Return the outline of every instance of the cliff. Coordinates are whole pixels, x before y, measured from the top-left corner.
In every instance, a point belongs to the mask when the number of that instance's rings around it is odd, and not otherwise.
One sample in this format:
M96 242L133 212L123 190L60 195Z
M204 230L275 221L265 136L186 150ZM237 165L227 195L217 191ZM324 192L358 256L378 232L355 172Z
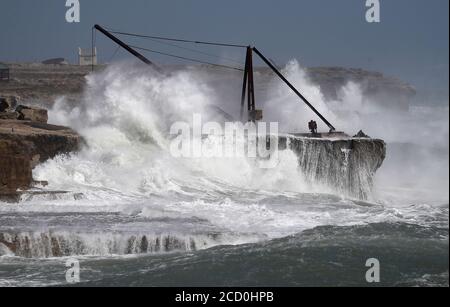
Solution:
M0 199L9 200L14 199L17 189L28 189L33 183L32 170L38 163L43 162L59 154L67 153L78 150L82 143L82 138L75 132L69 128L42 123L23 120L0 120Z
M416 94L415 88L409 84L395 77L386 76L381 73L354 68L334 67L315 67L307 69L308 75L312 82L320 86L322 92L327 99L337 100L340 89L348 82L353 82L359 84L365 97L374 101L381 106L396 110L408 110L410 101Z
M87 66L65 65L48 65L33 63L9 64L12 78L10 82L0 82L0 95L13 95L21 97L23 102L46 107L51 107L56 97L64 95L75 105L82 92L86 82L85 78L91 71L91 67ZM417 93L414 87L398 78L387 76L380 73L356 68L334 67L313 67L306 70L309 78L315 84L319 85L326 99L337 99L339 89L350 81L357 83L362 87L364 96L392 108L403 110L408 108L410 99ZM207 78L215 89L220 89L223 83L232 84L239 90L242 85L242 74L238 72L234 73L227 70L222 70L207 66L198 66L199 70L209 74ZM268 67L255 67L257 83L256 90L264 90L275 75ZM184 66L164 67L169 70L184 69ZM224 87L224 95L228 94L230 88ZM106 66L97 66L96 70L102 70Z

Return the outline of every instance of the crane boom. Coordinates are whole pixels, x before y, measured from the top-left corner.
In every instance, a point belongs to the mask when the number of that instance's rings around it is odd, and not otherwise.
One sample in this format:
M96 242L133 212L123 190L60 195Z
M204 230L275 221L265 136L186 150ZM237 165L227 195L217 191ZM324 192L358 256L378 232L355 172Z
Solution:
M257 48L253 47L253 51L275 72L275 74L291 88L297 96L299 96L310 109L330 128L330 131L334 131L336 130L332 124L304 97L292 84L288 81L274 65L260 52Z
M150 66L158 72L163 74L163 70L140 53L135 50L113 35L108 31L99 25L97 23L94 27L94 28L109 38L121 47L123 48L131 54L146 64Z

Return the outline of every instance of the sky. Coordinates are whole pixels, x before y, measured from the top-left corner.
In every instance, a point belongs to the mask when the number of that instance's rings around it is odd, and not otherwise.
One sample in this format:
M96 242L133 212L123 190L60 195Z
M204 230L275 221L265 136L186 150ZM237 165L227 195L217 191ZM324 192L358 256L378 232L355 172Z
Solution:
M365 18L366 11L365 0L221 0L80 0L80 23L67 23L65 17L66 11L65 0L0 0L0 62L37 62L54 57L63 57L73 64L77 61L77 47L89 48L91 44L91 28L95 23L123 31L144 34L255 45L279 65L295 58L304 66L339 66L360 68L378 71L405 80L425 92L438 92L448 99L449 37L449 0L381 0L380 23L368 23ZM122 50L116 53L116 46L109 40L97 33L97 45L101 61L105 62L131 57ZM136 41L128 38L127 42L154 49L180 54L180 50L174 50L147 40ZM240 50L210 49L206 51L241 61L244 55ZM149 54L148 57L158 63L171 63L175 60ZM194 55L181 52L182 55Z

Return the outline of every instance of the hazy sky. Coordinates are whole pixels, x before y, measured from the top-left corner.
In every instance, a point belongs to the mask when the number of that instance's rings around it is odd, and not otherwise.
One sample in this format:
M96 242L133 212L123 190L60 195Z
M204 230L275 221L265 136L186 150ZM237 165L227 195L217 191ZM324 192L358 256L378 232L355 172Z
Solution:
M27 61L39 61L53 57L63 57L72 62L76 61L77 47L90 47L90 28L96 23L118 29L133 32L195 39L231 42L255 45L280 65L293 58L299 59L304 66L339 66L358 67L380 71L406 80L421 88L436 86L448 96L449 39L449 0L381 0L381 22L369 24L365 20L365 0L245 0L94 0L81 0L81 23L68 24L65 19L65 0L0 0L0 61L8 62ZM109 61L117 48L109 40L97 34L99 52L103 61ZM179 53L177 49L169 49L149 41L132 41L137 44L155 49ZM214 51L224 56L240 59L244 55L233 50L219 50L210 48L208 52ZM149 58L158 62L169 63L173 60L149 54ZM120 51L114 59L128 57L124 52ZM198 56L183 51L183 55Z

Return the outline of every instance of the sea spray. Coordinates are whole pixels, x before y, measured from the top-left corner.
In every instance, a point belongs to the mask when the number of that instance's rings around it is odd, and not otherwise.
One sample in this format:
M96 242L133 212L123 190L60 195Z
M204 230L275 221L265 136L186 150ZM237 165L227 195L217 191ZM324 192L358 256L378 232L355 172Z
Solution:
M172 157L168 151L171 140L169 133L170 125L179 121L192 123L193 113L203 114L208 119L209 105L214 105L221 97L214 97L214 91L198 79L198 74L188 71L178 71L165 78L153 75L150 71L139 68L126 68L122 65L108 67L105 71L88 76L87 89L80 105L74 109L68 111L64 104L64 100L60 100L50 112L50 117L59 123L69 124L79 130L87 140L88 147L75 156L50 162L35 169L35 178L49 180L51 187L55 189L69 189L72 180L74 185L102 187L142 194L175 192L179 192L189 186L208 191L208 181L216 181L242 188L276 190L303 192L335 191L339 194L366 198L370 191L367 187L354 187L347 184L341 184L336 188L337 180L326 179L326 173L316 171L317 175L311 182L311 170L321 167L314 159L301 160L305 153L289 149L278 156L278 162L273 169L262 170L254 160L245 157L180 159ZM305 92L320 101L319 110L330 113L318 88L309 83ZM297 74L300 83L306 82L306 74L293 62L285 69L290 74ZM292 104L280 87L275 93L279 93L281 98L291 103L292 115L301 104ZM201 141L211 146L215 145L211 137ZM329 156L329 159L340 161L340 156ZM283 118L281 124L290 122L287 118ZM313 157L315 152L310 152L307 157ZM319 148L311 148L307 150L315 151ZM365 192L354 192L361 189ZM268 114L272 112L268 106ZM355 186L361 182L355 181Z
M334 143L331 139L327 149L308 145L308 139L300 139L298 148L280 151L278 164L272 169L259 169L251 158L174 158L168 152L170 120L190 121L193 112L202 112L203 104L188 100L197 98L206 103L220 101L220 97L214 97L213 91L187 71L180 72L181 78L175 72L169 80L162 80L147 71L134 69L122 78L120 68L112 66L104 71L89 77L89 87L79 106L71 110L62 98L50 112L50 119L79 129L86 139L88 145L80 153L55 158L37 167L34 172L35 178L49 181L49 186L43 189L73 191L56 199L39 196L24 198L22 205L17 208L19 214L31 213L24 224L35 221L28 232L38 236L44 232L39 225L48 225L54 233L63 234L70 221L77 221L76 217L81 212L88 214L90 219L70 231L88 242L92 228L112 239L111 225L131 226L123 218L138 219L135 233L115 236L113 241L126 242L132 235L139 239L143 235L150 237L158 233L167 235L182 234L190 238L196 238L199 227L207 233L233 233L238 235L223 238L218 244L235 244L281 237L322 225L350 225L383 221L408 221L417 213L406 210L385 208L377 204L354 201L348 198L368 198L373 174L363 173L377 166L378 159L367 159L369 165L359 165L359 148L345 141ZM163 103L177 87L179 80L184 81L184 94L176 96L185 109L178 113L177 102L174 98L165 109ZM156 233L154 222L140 219L162 219L166 225ZM102 249L101 254L115 253L126 254L126 248L116 249ZM117 214L120 218L117 222L101 215L105 212ZM61 222L50 222L46 214L58 214ZM217 140L210 136L203 141L214 147ZM17 229L4 229L6 233L18 233ZM2 224L12 218L8 215L3 215ZM49 225L64 225L55 229ZM141 111L126 113L134 108ZM68 232L63 238L70 241ZM4 207L1 212L11 212ZM331 103L324 101L324 108ZM109 78L109 82L103 82L103 78ZM91 249L92 254L101 253ZM86 221L82 214L80 221ZM20 233L28 233L21 228Z

